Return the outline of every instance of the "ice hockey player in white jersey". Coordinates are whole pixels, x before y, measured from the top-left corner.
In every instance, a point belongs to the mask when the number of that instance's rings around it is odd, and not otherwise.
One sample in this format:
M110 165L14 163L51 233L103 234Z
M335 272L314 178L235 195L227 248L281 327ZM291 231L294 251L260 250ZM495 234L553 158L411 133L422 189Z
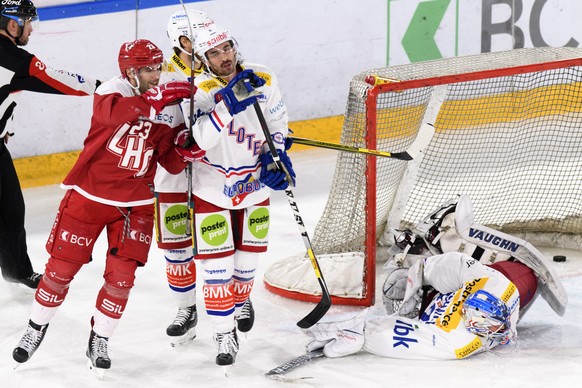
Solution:
M437 291L419 319L394 314L367 320L365 312L345 322L319 323L305 331L312 339L307 350L322 348L326 357L340 357L355 353L361 350L383 357L407 359L461 359L490 350L512 350L517 340L516 326L519 315L520 296L517 287L506 276L463 253L450 252L418 260L408 271L408 285L401 310L417 304L422 286L430 285Z
M194 81L198 88L195 97L196 112L201 112L192 129L195 141L207 153L202 162L194 165L193 180L196 258L201 268L206 311L214 329L218 350L217 365L230 365L234 363L238 350L237 332L248 332L254 324L254 312L250 297L260 252L266 252L268 243L270 189L283 190L294 183L294 174L291 162L285 150L285 143L288 132L288 118L286 106L279 91L277 78L273 71L265 66L243 62L236 41L229 31L215 24L198 34L195 52L204 64L205 71ZM266 139L254 107L256 103L263 114L280 159L289 172L289 179L281 170L268 168L275 162L265 146ZM255 90L249 92L247 85Z
M400 358L431 359L459 359L491 349L512 349L516 341L516 324L540 294L558 315L563 315L567 304L567 296L564 288L548 260L528 242L474 222L471 200L465 194L444 204L417 224L412 230L390 230L395 242L388 251L390 257L384 267L387 276L383 286L383 300L388 316L366 322L364 313L348 321L317 325L307 331L314 339L307 348L311 350L323 347L325 356L337 357L355 352L362 349L381 356ZM505 323L502 327L497 327L499 322Z
M188 214L189 208L187 203L189 174L185 171L175 175L168 173L162 166L158 166L154 182L155 186L156 240L159 248L163 250L166 267L167 283L178 308L177 315L166 330L172 346L183 344L196 337L197 312L196 307L196 268L194 256L192 235L187 233L186 224L190 218ZM188 9L187 14L183 11L176 12L168 19L167 34L173 48L173 55L164 62L164 70L161 77L162 82L173 81L189 81L202 73L202 63L192 57L192 43L197 39L191 35L196 35L198 31L214 24L205 12ZM183 111L187 122L190 108L186 105ZM188 142L188 132L184 132L184 142ZM190 69L194 62L194 70Z

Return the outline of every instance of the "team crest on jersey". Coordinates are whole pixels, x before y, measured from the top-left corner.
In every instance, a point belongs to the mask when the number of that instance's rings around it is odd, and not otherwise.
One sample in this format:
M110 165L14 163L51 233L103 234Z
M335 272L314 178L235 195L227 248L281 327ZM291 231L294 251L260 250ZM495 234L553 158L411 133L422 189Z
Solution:
M260 181L254 179L254 178L250 173L243 179L230 186L224 186L224 190L223 192L227 197L231 198L233 206L239 205L244 199L247 195L251 193L261 189L261 185Z
M110 139L107 145L108 151L119 156L118 168L130 170L135 172L135 177L140 177L146 174L148 170L154 154L154 149L147 142L152 126L151 121L140 121L133 123L126 123L119 127Z

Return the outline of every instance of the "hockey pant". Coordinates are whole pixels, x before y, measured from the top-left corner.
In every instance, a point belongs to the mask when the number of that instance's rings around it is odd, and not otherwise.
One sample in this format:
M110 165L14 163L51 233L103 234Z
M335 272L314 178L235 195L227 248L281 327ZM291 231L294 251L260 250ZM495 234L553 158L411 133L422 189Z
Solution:
M31 319L38 324L47 324L65 298L71 281L82 266L90 261L94 244L103 229L106 229L108 244L104 276L105 282L97 297L94 319L94 331L101 336L110 337L126 306L130 291L133 286L137 267L146 263L151 241L153 225L153 206L148 205L124 208L97 203L82 196L73 190L69 190L62 200L46 246L48 252L51 256L47 264L44 275L37 290Z

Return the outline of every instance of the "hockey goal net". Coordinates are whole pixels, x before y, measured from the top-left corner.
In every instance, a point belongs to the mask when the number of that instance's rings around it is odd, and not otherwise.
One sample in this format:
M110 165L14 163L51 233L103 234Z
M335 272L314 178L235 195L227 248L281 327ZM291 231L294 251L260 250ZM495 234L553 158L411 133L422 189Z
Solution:
M452 58L370 70L357 75L351 81L341 140L341 144L400 153L412 143L422 123L433 122L436 132L422 159L410 162L346 152L339 152L328 202L313 235L312 244L334 304L370 305L374 304L376 289L376 262L387 250L376 246L389 225L396 228L411 227L442 204L460 194L467 194L473 202L475 222L512 234L528 232L582 235L582 50L574 48L536 48ZM321 292L308 259L302 255L280 260L267 269L264 279L267 288L278 294L305 301L317 301ZM370 76L377 80L392 80L386 83L370 85Z

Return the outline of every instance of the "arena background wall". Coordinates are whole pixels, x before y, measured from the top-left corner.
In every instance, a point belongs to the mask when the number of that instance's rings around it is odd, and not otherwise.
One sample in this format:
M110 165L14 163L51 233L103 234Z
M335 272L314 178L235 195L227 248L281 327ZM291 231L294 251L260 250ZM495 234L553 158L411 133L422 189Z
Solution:
M218 23L228 28L239 42L240 50L248 61L267 65L277 73L290 116L290 126L298 136L338 142L351 77L367 69L462 55L524 47L559 46L577 47L582 41L582 30L575 16L582 14L582 3L563 0L285 0L184 0L188 8L204 10ZM40 29L34 32L27 49L49 65L106 80L118 74L117 54L121 43L139 38L150 39L169 55L171 51L165 30L168 17L182 8L178 0L35 0L41 20ZM53 96L21 92L11 129L16 134L8 144L24 187L59 183L75 161L88 129L91 113L92 97ZM299 151L307 147L296 145L292 151Z

